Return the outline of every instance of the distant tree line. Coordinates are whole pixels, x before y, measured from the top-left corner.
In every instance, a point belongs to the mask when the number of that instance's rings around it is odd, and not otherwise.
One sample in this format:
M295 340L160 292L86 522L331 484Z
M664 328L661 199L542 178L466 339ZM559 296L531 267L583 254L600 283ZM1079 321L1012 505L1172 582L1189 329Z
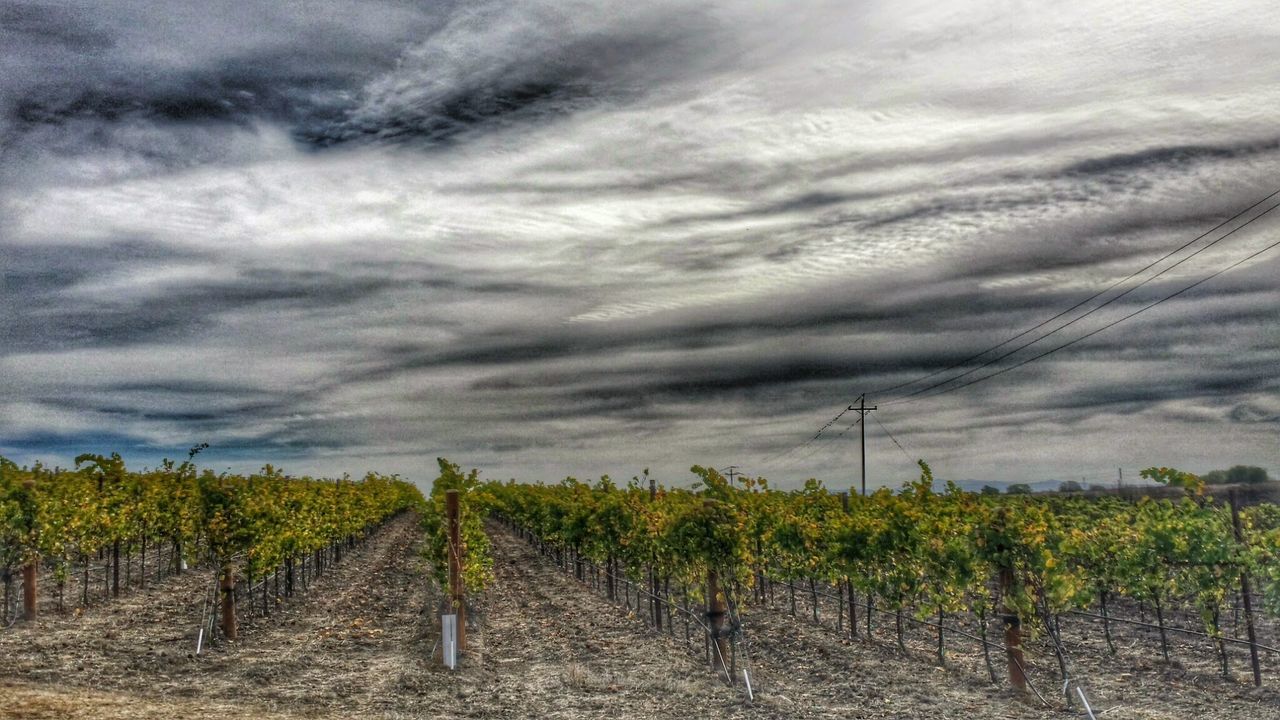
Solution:
M1007 486L1005 492L1008 494L1031 494L1032 490L1031 485L1024 483L1014 483ZM1001 491L997 487L990 485L984 485L981 489L981 494L986 495L998 495Z
M1272 481L1266 469L1254 466L1236 465L1227 470L1214 470L1197 478L1207 485L1218 485L1237 484L1250 485L1266 483ZM1089 490L1103 491L1109 489L1109 486L1090 483L1087 487L1074 480L1069 480L1061 483L1056 491L1064 493L1074 493ZM1034 491L1028 483L1012 483L1003 491L1007 494L1030 494ZM984 495L996 495L1001 493L1000 489L991 485L984 485L980 492ZM1179 486L1183 483L1176 479L1171 480L1167 478L1156 481L1175 486ZM1186 473L1180 473L1193 481L1196 476Z
M1201 479L1208 485L1238 484L1259 484L1269 482L1270 478L1266 469L1254 466L1236 465L1227 470L1215 470L1202 475Z

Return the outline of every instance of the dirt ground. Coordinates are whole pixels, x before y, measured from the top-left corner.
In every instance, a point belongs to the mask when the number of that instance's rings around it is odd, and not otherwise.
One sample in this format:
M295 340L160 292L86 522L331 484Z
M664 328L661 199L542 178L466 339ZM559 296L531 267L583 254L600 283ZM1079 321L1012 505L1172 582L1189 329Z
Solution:
M903 702L913 684L930 684L944 710L964 708L964 717L1085 717L1082 706L1070 712L1061 700L1058 664L1044 632L1026 642L1030 683L1055 707L1047 708L1035 699L1023 705L1007 705L1009 695L1004 689L1004 663L1000 649L992 649L992 660L1001 685L991 685L978 641L947 635L945 668L936 661L936 630L905 622L906 655L897 648L893 616L877 612L874 617L874 642L865 641L864 609L859 607L859 640L851 641L836 632L837 602L820 595L818 624L813 624L808 594L803 587L798 594L796 618L791 617L785 590L778 590L772 603L750 609L744 621L756 642L768 647L780 642L793 651L791 662L803 662L819 653L839 669L838 677L862 677L872 692L888 695L890 701ZM1235 719L1280 720L1280 659L1263 656L1264 688L1253 688L1245 649L1230 649L1231 678L1221 677L1217 658L1208 642L1170 634L1171 663L1161 661L1157 631L1114 624L1115 656L1108 652L1100 622L1080 617L1064 617L1061 626L1071 674L1080 681L1096 717L1142 720ZM948 617L945 624L977 635L976 621ZM907 701L922 718L931 701L925 696ZM1000 642L994 631L988 639Z
M470 650L458 672L446 671L428 658L435 642L434 609L440 600L417 550L422 539L411 517L388 526L297 599L267 618L246 622L242 642L217 646L197 658L193 653L200 603L212 579L199 572L168 580L80 616L50 616L0 632L0 718L173 718L212 712L223 718L560 718L578 720L601 717L638 718L1062 718L1079 716L1029 703L984 680L980 656L957 649L948 669L933 666L925 635L912 636L912 651L903 657L885 637L874 643L839 638L829 629L794 620L781 609L754 608L746 618L757 701L747 704L741 687L727 687L707 670L700 653L686 649L683 634L661 635L648 630L638 618L576 582L515 537L493 527L496 581L476 604ZM1174 686L1156 684L1140 672L1116 683L1132 683L1134 690L1117 701L1101 685L1099 718L1280 718L1274 694L1190 680ZM1168 667L1151 671L1164 680Z

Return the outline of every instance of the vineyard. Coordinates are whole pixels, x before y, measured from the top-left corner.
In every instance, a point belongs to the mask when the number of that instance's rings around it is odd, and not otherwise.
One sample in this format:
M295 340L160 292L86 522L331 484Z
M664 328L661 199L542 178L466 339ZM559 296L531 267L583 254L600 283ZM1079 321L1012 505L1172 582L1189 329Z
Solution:
M122 591L198 566L214 574L222 597L210 600L209 619L215 603L222 612L222 623L210 625L210 635L219 630L230 638L236 637L236 600L251 604L257 592L269 612L269 576L277 596L292 596L329 564L341 561L342 552L396 514L422 506L422 495L409 483L372 474L357 482L289 477L268 465L258 475L242 476L197 471L193 462L165 462L158 470L129 472L119 456L84 455L77 458L78 470L21 469L0 458L0 561L4 582L3 624L10 624L17 617L13 584L21 567L25 615L32 620L37 612L38 576L53 584L56 609L65 610L69 600L83 607L120 596Z
M887 617L896 646L905 653L905 625L926 626L936 641L935 661L946 665L948 637L978 645L989 680L997 683L996 663L1007 664L1010 682L1048 704L1055 691L1069 706L1086 701L1087 680L1072 671L1072 650L1063 639L1064 617L1096 619L1110 655L1120 627L1155 629L1161 661L1171 663L1171 634L1198 637L1215 656L1222 676L1231 677L1233 649L1247 649L1246 670L1255 684L1262 685L1261 654L1280 655L1273 631L1260 640L1261 602L1271 620L1280 614L1280 518L1274 506L1255 506L1241 513L1191 492L1181 501L1049 498L991 498L951 488L936 494L929 466L921 462L922 476L896 494L885 489L866 497L833 494L814 480L795 493L769 490L767 482L744 478L738 489L714 470L696 467L697 491L645 488L639 478L621 489L606 478L591 486L571 479L553 487L511 483L489 486L497 512L582 581L586 562L594 586L602 583L607 597L644 611L655 629L681 624L687 641L691 619L708 641L701 645L705 659L727 680L749 686L750 617L757 607L771 606L781 588L789 614L797 616L797 594L816 625L826 619L836 633L872 638L873 626ZM1023 639L1042 641L1055 663L1042 694L1031 682Z
M74 471L4 465L0 480L0 547L6 590L0 648L15 669L0 672L0 688L64 708L47 716L73 716L71 700L44 697L36 680L114 689L140 701L158 692L247 705L245 718L309 707L310 717L431 713L466 696L482 717L553 716L569 697L587 718L607 707L659 716L949 717L961 707L967 716L1051 717L1055 713L1116 717L1279 717L1280 511L1270 504L1239 507L1205 497L1190 481L1179 500L977 495L951 486L937 493L928 465L902 489L859 496L832 492L814 480L791 492L745 476L732 483L711 468L694 467L692 488L664 487L645 475L627 482L565 480L555 485L487 482L444 459L428 496L400 479L371 474L358 481L293 478L269 466L253 476L218 474L197 467L189 461L130 472L118 456L81 456ZM440 616L458 615L461 667L442 669ZM155 710L156 717L194 710L185 706ZM914 678L942 671L922 688Z

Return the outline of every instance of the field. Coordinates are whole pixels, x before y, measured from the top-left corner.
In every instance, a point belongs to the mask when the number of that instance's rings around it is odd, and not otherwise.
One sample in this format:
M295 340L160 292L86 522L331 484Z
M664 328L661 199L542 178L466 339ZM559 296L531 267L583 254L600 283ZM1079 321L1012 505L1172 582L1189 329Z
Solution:
M215 713L226 718L289 718L524 717L582 719L595 717L1044 718L1071 716L1059 707L1049 709L985 678L976 648L955 644L945 669L933 663L929 632L908 632L907 654L898 649L887 624L877 641L849 640L803 619L807 606L793 619L782 596L745 612L752 645L756 698L748 703L740 684L732 688L717 680L703 662L700 642L687 647L681 632L655 633L639 616L584 585L500 525L490 523L494 579L474 601L473 643L458 672L445 670L429 657L437 635L432 618L443 597L419 548L425 540L412 516L400 516L317 581L306 595L282 605L270 618L245 618L240 641L220 643L197 658L193 655L199 608L208 585L205 572L173 577L77 616L53 614L0 631L2 718L171 718ZM1180 663L1161 664L1150 638L1120 634L1121 655L1089 666L1095 714L1108 718L1280 718L1279 680L1273 672L1261 690L1181 663L1213 655L1178 642L1173 650ZM1028 648L1034 663L1050 660L1039 649Z

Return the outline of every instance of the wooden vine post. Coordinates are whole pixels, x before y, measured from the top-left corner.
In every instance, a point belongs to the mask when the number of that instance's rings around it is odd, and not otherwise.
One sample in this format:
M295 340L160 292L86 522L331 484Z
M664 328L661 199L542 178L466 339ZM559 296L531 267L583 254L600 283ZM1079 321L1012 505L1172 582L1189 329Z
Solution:
M1021 621L1014 596L1015 588L1014 560L1007 554L1012 550L1008 539L1009 527L1008 508L1000 507L995 515L992 529L995 537L988 550L994 553L997 575L1000 610L1003 627L1008 672L1011 685L1024 694L1028 689L1022 640Z
M851 578L846 577L844 582L848 597L848 613L849 635L850 639L854 639L858 637L857 624L857 614L853 583ZM850 509L850 491L845 491L840 493L843 512L847 515Z
M662 631L662 614L663 610L660 598L658 577L656 569L651 563L649 570L649 589L651 614L655 629ZM650 503L656 502L656 478L649 477Z
M232 641L238 640L238 632L235 605L235 583L236 575L233 565L229 562L222 567L220 579L221 609L221 629L225 638Z
M112 545L112 597L117 599L120 595L120 542L117 538Z
M725 636L723 631L726 613L726 604L721 591L718 575L716 569L709 565L707 583L707 615L709 631L712 646L711 661L713 671L722 672L731 680L725 660L729 652ZM711 508L715 502L711 500L706 500L704 504L706 508Z
M452 608L456 615L457 650L462 651L466 649L465 614L465 600L462 571L461 555L462 551L459 510L459 494L457 490L447 490L446 495L446 514L448 530L448 582Z
M34 621L37 616L37 580L39 561L39 555L33 555L23 566L22 570L23 592L23 616L25 621ZM24 484L24 488L34 507L34 496L35 486L33 480L27 480ZM34 527L34 516L32 516L32 524Z
M1011 684L1020 691L1026 692L1027 680L1024 672L1025 662L1022 645L1021 623L1012 597L1014 586L1012 568L1000 568L999 575L1000 590L1003 606L1003 615L1004 633L1009 675Z
M1255 687L1261 687L1262 681L1255 624L1252 607L1250 578L1248 573L1245 569L1241 574L1241 590L1246 623L1246 629L1249 642L1251 664ZM1244 540L1239 512L1237 492L1234 488L1230 491L1229 497L1234 535L1237 543L1243 546Z
M39 561L38 557L33 557L22 568L23 592L23 617L25 621L34 621L37 617L37 579Z

